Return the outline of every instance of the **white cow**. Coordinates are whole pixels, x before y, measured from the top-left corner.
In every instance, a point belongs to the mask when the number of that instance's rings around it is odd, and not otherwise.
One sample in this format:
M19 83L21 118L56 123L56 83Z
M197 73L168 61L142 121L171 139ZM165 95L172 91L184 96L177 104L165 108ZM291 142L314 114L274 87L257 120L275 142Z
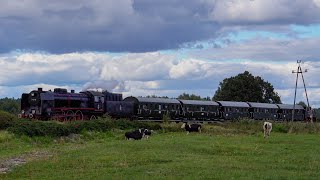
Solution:
M272 128L272 123L268 122L264 122L263 128L264 130L264 138L270 136L270 135Z

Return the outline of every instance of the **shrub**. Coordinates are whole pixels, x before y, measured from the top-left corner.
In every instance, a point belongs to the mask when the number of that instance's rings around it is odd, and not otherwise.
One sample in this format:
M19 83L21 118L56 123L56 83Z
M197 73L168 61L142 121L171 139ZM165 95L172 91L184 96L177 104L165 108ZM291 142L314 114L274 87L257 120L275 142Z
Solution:
M115 128L116 129L120 129L124 130L125 129L146 128L156 130L161 129L160 125L156 123L142 122L123 120L119 120L99 119L91 121L78 121L66 123L62 123L54 121L33 121L25 119L15 119L11 125L7 130L11 132L20 135L25 135L30 137L39 136L45 136L54 137L67 136L71 134L78 134L84 131L88 131L105 132Z
M65 136L71 134L70 129L66 127L66 125L57 122L35 121L30 121L22 119L21 120L19 119L20 120L15 120L15 121L12 126L8 128L8 131L20 135L26 135L31 137L38 136L48 136L52 137Z
M1 111L0 112L0 129L5 129L12 125L13 121L14 120L17 118L13 115L7 112Z
M288 133L289 128L286 124L282 123L273 123L272 131L282 133Z
M162 125L163 131L166 132L180 132L185 131L185 129L181 129L181 123L165 123L163 124Z

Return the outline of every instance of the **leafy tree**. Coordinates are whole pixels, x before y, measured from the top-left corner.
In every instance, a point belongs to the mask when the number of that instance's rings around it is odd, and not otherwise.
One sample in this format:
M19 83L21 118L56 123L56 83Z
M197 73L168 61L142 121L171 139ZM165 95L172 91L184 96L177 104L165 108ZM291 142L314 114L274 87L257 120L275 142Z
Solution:
M170 97L166 96L161 96L151 95L147 95L146 98L163 98L168 99Z
M220 82L219 86L212 100L238 101L250 102L271 103L281 103L280 97L274 90L273 86L268 82L264 81L261 77L257 76L253 76L252 74L246 71L233 77L227 78Z
M20 111L20 99L8 98L7 97L5 98L0 99L0 110L1 110L14 114L18 114Z
M180 95L179 94L178 99L189 100L203 100L210 101L211 98L209 97L202 98L201 96L198 96L194 94L190 94L192 95L185 93L184 93Z
M300 105L304 107L305 109L307 107L306 103L302 101L301 101L296 104L299 105Z

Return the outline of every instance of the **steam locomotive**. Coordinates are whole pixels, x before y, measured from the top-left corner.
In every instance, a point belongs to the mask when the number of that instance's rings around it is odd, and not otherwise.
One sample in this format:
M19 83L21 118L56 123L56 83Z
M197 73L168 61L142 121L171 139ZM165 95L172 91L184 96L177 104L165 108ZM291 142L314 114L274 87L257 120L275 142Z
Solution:
M72 89L69 93L67 89L57 88L52 91L44 91L41 87L36 90L22 94L21 103L21 112L18 116L21 118L27 118L43 120L56 120L61 121L84 120L92 120L107 114L114 118L127 118L133 120L139 120L160 121L165 117L176 122L188 120L204 121L233 120L243 118L249 118L259 120L264 120L266 119L278 121L287 121L293 119L296 121L303 121L307 119L311 119L316 121L314 111L306 109L300 105L278 104L274 104L250 102L214 101L206 101L190 100L157 98L135 97L131 96L123 99L122 94L113 93L106 91L85 91L77 93Z

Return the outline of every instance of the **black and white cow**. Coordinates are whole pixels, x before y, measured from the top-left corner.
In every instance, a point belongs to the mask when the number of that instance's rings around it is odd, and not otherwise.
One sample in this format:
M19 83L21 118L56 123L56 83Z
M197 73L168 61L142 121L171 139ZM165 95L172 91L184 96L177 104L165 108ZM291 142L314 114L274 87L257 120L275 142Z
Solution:
M151 135L153 131L154 130L144 129L144 138L145 136L147 140Z
M142 138L143 136L144 138L145 133L145 129L141 128L139 129L134 131L128 132L125 133L125 136L127 140L132 139L137 140L141 140Z
M191 124L191 125L187 123L183 123L181 127L181 128L186 130L188 135L190 132L200 132L201 134L201 130L202 126L199 124Z

